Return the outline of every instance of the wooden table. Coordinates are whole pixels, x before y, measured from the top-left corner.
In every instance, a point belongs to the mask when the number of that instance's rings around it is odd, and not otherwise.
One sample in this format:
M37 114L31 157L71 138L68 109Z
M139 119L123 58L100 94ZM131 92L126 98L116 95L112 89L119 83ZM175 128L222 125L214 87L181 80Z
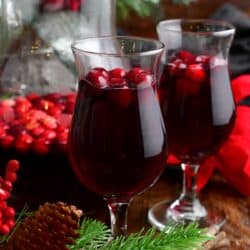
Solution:
M207 206L214 206L225 211L227 221L222 230L226 232L227 238L230 242L230 246L219 248L220 250L224 249L233 250L245 250L250 249L250 198L243 197L219 176L215 175L203 191L200 194L202 202ZM129 208L128 219L128 228L129 232L137 232L144 227L149 227L147 220L147 213L150 207L151 207L158 202L164 200L168 200L170 201L178 197L181 191L182 178L180 170L166 170L166 171L156 184L150 189L134 198ZM109 220L108 211L104 202L102 205L95 208L89 215L94 218L100 219L108 224Z

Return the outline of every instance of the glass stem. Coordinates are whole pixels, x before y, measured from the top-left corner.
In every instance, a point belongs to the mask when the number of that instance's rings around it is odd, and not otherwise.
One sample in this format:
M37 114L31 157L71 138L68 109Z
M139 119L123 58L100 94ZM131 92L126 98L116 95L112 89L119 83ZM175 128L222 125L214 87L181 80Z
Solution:
M181 196L182 200L184 198L192 202L196 199L197 199L197 174L199 169L199 165L197 164L187 164L183 163L182 162L181 167L183 171L183 188Z
M111 224L112 236L115 238L119 236L127 236L127 217L128 207L129 203L127 202L122 203L116 202L111 202L113 203L108 203L108 208L109 208Z

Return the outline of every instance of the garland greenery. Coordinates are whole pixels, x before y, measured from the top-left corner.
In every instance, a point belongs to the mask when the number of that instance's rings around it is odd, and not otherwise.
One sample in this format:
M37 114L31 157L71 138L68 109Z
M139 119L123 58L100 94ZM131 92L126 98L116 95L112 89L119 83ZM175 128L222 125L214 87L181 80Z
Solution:
M68 247L71 250L132 250L188 250L201 249L201 246L207 241L213 239L205 234L205 230L199 229L196 223L192 223L186 226L182 225L168 225L164 231L157 233L154 228L147 230L142 230L138 233L131 234L129 237L119 237L111 241L111 232L106 225L105 226L102 222L87 218L85 218L82 223L79 231L80 237L76 240L75 244Z
M118 17L122 19L126 18L131 10L136 12L139 16L145 17L146 16L150 16L152 12L154 12L157 7L160 8L160 0L117 0L117 7ZM171 0L174 4L178 4L187 5L193 2L198 1L196 0Z

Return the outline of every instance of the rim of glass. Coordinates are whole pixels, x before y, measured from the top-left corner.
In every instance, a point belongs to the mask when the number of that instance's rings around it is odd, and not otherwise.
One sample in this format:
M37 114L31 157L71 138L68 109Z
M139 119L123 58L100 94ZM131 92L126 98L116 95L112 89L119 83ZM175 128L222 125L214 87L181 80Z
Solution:
M215 34L216 35L222 35L229 32L233 34L234 33L236 29L234 25L226 21L211 19L185 19L179 18L181 19L169 19L160 21L157 25L157 29L161 29L166 31L180 33L192 34L207 35ZM198 22L202 23L206 24L206 23L211 25L214 24L219 25L223 28L224 27L226 28L221 30L215 31L189 31L177 30L169 27L165 24L178 23L191 23L189 24L200 23Z
M77 51L83 54L108 56L109 57L121 57L142 56L148 56L157 54L163 51L163 50L165 46L162 42L156 39L153 39L135 36L122 36L116 35L118 36L113 35L115 36L104 36L90 37L74 41L71 45L71 47L73 51ZM88 41L95 40L99 40L116 39L114 38L119 39L141 41L152 42L156 44L157 45L155 49L151 49L147 51L137 52L133 52L124 54L120 53L97 52L94 51L77 48L77 45L83 42Z

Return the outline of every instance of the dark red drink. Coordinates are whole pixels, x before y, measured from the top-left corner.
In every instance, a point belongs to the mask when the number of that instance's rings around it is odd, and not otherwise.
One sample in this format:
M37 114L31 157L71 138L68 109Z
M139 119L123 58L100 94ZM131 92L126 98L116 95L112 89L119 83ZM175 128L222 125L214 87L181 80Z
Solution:
M213 58L206 56L195 56L186 51L182 51L165 66L160 85L160 93L161 105L165 119L168 133L169 145L169 150L179 158L182 162L191 163L196 163L212 153L224 142L233 127L235 116L234 102L230 86L230 82L227 63L223 59Z
M109 73L118 79L110 78L106 75L106 71L101 72L102 69L97 69L94 73L98 72L101 76L89 73L87 79L80 81L78 93L71 131L69 138L70 155L73 169L83 184L91 190L99 194L107 199L112 199L122 201L127 201L134 195L142 191L154 183L154 182L163 170L166 154L165 131L158 102L155 93L153 86L145 81L138 85L130 81L130 74L121 73L121 78L119 70ZM142 81L143 75L138 77L138 81Z

